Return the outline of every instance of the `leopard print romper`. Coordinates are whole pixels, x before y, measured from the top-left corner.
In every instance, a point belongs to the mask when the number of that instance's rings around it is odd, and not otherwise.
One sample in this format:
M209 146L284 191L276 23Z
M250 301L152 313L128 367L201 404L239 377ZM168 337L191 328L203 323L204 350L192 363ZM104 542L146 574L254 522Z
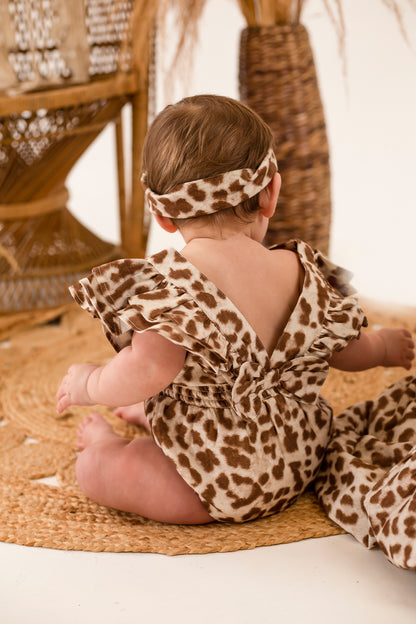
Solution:
M72 289L73 296L82 307L101 320L107 336L117 351L130 343L132 332L155 331L188 350L184 366L171 385L144 404L155 442L174 463L178 472L197 494L210 515L216 520L242 522L280 511L293 502L316 476L328 442L332 415L331 407L319 393L328 371L328 359L334 350L340 350L359 334L365 319L356 299L350 296L347 275L300 240L279 246L296 252L304 270L304 284L296 306L273 352L269 356L251 326L231 301L193 265L174 249L164 250L145 259L124 259L99 267Z

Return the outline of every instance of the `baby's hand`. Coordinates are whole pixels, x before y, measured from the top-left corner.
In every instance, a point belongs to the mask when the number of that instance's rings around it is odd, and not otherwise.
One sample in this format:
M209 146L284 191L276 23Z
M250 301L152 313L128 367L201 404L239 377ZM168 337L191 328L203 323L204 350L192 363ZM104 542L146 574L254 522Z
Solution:
M384 343L385 347L385 355L383 365L387 367L390 366L401 366L408 370L410 369L415 355L414 350L415 345L410 332L405 329L384 328L378 332Z
M65 409L71 405L92 405L93 403L90 399L87 390L87 382L90 375L98 366L94 364L86 363L72 365L64 377L56 394L57 402L57 414L62 413Z

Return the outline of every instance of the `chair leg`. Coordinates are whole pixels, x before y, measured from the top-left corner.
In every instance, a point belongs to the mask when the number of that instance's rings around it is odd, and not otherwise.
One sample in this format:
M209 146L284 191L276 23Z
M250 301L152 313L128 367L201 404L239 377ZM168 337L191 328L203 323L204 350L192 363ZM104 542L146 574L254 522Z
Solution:
M132 101L132 181L131 202L128 210L126 235L128 240L128 253L133 256L144 257L146 249L146 238L144 228L144 192L140 180L142 171L141 168L143 145L147 129L148 117L148 101L147 90L143 90L133 96Z
M126 230L127 207L126 200L126 182L125 173L124 150L123 127L123 121L122 116L123 112L122 110L119 117L115 122L116 155L117 159L118 194L119 204L120 235L121 241L121 246L123 250L126 250L127 237Z

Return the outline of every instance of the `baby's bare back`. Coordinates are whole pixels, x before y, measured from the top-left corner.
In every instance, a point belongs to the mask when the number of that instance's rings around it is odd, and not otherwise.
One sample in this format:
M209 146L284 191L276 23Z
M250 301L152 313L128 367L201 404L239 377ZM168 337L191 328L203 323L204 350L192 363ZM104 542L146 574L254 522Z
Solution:
M247 320L269 353L273 350L295 306L301 290L303 278L303 270L296 254L285 249L269 251L260 244L245 236L237 235L226 240L200 239L194 240L180 252L213 282L236 306Z

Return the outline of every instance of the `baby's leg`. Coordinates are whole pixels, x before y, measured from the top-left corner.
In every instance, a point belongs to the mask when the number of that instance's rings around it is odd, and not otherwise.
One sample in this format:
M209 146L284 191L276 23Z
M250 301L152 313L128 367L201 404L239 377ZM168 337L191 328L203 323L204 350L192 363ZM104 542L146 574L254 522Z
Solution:
M77 480L84 494L99 504L140 515L161 522L180 524L199 524L211 522L211 518L196 494L178 474L173 463L167 458L151 438L140 438L130 441L116 435L110 425L98 414L93 414L82 422L78 431L79 447L83 449L77 460L76 469Z
M114 410L114 414L120 418L126 421L134 424L139 425L150 431L150 426L145 414L144 404L145 403L141 402L130 406L126 406L120 407Z

